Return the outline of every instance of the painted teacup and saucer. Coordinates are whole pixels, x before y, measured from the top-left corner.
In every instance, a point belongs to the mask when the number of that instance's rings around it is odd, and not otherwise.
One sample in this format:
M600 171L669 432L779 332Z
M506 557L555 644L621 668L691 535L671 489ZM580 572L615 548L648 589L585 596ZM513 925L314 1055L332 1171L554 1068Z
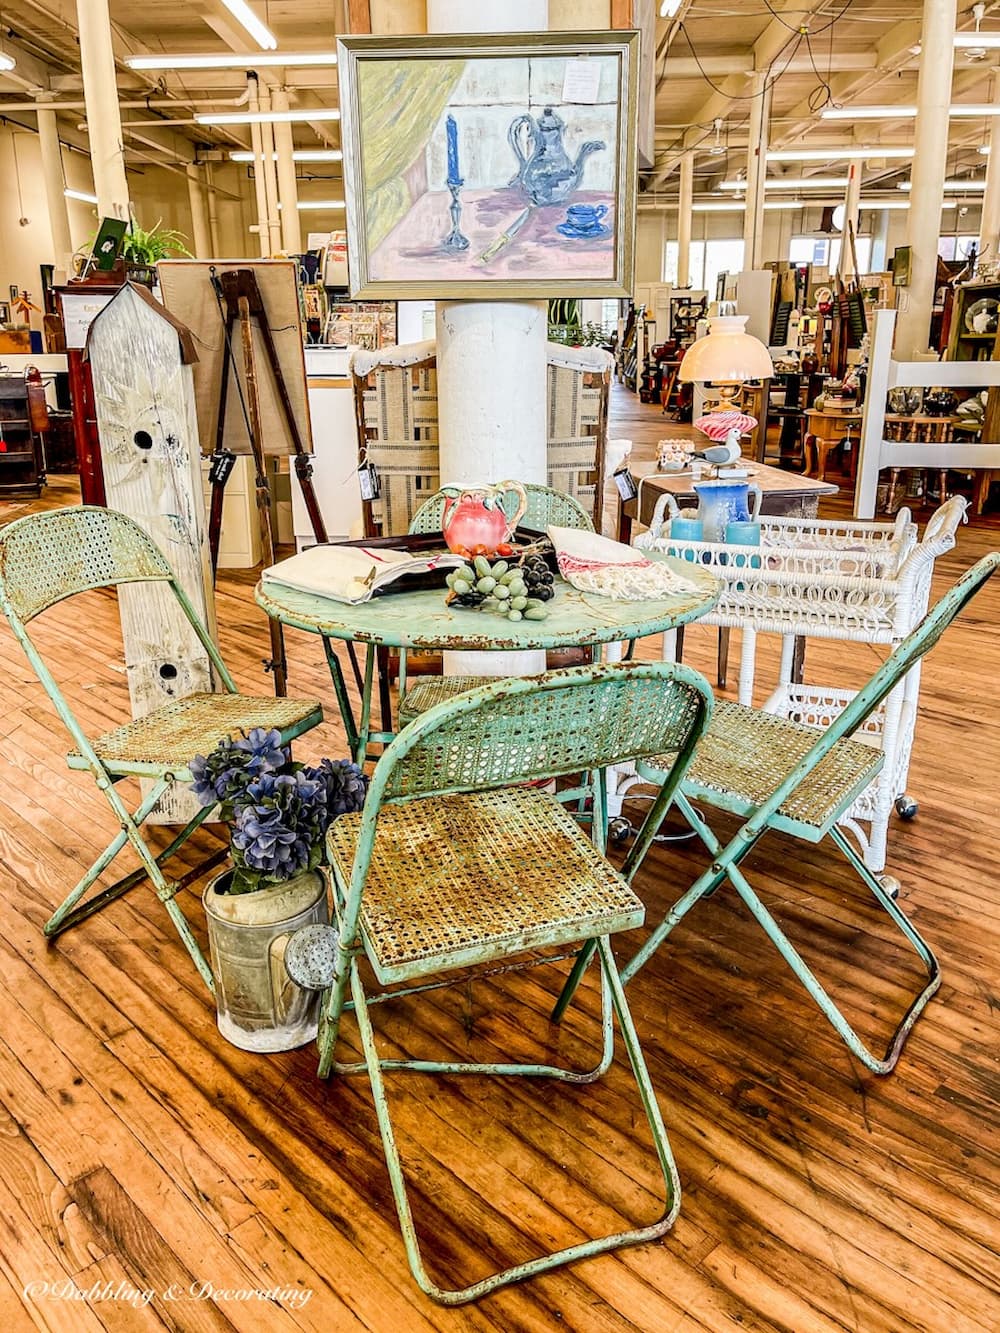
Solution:
M611 226L602 222L609 209L605 204L585 204L574 204L568 208L565 221L556 225L556 229L560 234L568 238L600 238L611 234Z

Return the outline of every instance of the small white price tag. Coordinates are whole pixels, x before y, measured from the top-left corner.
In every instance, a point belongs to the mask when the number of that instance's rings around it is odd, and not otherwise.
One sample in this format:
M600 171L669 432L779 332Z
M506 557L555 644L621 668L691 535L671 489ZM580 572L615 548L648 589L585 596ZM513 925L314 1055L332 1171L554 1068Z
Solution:
M591 104L596 103L598 99L601 68L597 61L586 59L568 60L565 68L562 101L568 103L578 103Z

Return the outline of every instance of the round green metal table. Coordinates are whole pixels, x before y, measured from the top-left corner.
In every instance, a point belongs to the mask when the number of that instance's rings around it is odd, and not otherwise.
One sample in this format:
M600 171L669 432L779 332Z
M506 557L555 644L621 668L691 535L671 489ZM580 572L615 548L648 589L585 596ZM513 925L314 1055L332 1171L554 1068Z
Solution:
M512 622L500 616L445 605L443 589L391 594L353 605L261 581L255 589L255 602L284 625L321 636L349 743L359 762L367 755L369 741L384 742L392 739L391 731L371 731L371 707L377 650L381 648L470 651L521 651L626 642L631 646L641 637L672 630L707 613L717 601L722 586L713 576L691 563L655 555L691 583L692 590L643 601L623 601L581 592L558 577L546 620ZM362 643L367 647L360 716L356 721L338 657L331 646L334 640Z

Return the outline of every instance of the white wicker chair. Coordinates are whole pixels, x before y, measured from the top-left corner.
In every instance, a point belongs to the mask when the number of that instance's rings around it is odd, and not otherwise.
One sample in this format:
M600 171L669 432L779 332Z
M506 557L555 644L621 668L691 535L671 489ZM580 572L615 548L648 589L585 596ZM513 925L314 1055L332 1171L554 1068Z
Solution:
M723 583L722 596L702 623L741 629L742 641L738 702L751 706L755 683L757 634L774 633L783 636L778 684L763 706L766 711L821 727L827 726L855 695L836 686L800 684L793 682L793 650L796 637L832 639L896 647L927 612L934 560L952 547L967 504L962 497L952 497L933 514L920 541L908 510L900 510L894 523L768 518L761 522L761 547L672 541L663 531L663 514L659 507L649 531L635 543L646 548L671 551L707 566ZM903 816L915 813L916 805L905 792L916 719L921 674L918 663L869 720L858 738L881 748L887 756L883 771L840 820L857 840L868 868L879 872L885 867L888 827L894 804ZM673 656L672 645L665 640L665 656Z

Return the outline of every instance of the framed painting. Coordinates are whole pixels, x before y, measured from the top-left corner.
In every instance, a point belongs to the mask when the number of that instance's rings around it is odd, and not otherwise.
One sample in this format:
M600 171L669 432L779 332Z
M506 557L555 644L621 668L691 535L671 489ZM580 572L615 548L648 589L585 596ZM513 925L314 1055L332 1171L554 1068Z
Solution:
M618 297L631 295L636 193L637 32L570 33L343 38L338 47L350 291L354 298L546 298L560 295Z

